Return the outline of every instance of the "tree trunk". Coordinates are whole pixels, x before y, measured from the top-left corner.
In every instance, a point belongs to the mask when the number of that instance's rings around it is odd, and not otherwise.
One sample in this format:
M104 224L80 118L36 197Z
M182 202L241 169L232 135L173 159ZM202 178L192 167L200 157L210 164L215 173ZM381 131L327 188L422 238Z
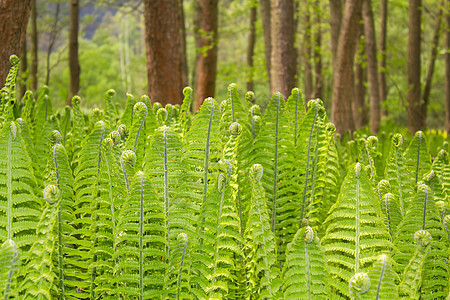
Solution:
M70 0L69 21L69 64L70 76L69 93L69 97L67 100L67 105L72 106L72 97L79 93L80 75L80 69L78 51L78 41L79 19L79 0Z
M446 130L448 135L450 135L450 51L447 50L444 57L445 63L445 89L446 109ZM446 37L446 49L450 49L450 0L447 0L446 7L446 31L445 35Z
M315 80L315 86L313 94L313 98L322 98L322 77L323 79L322 70L322 65L321 38L322 40L321 33L321 14L320 1L316 0L315 3L314 13L315 17L315 22L314 45L314 58Z
M311 62L312 51L311 34L311 23L310 8L309 1L307 0L306 3L304 17L304 22L305 24L303 41L302 45L303 51L303 55L305 70L304 74L305 78L305 89L304 93L307 98L313 98L312 92L313 88L313 76Z
M330 26L331 44L332 60L333 66L333 70L335 69L335 65L336 59L337 49L339 41L340 30L342 18L342 0L329 0L330 12Z
M381 103L385 103L387 95L386 74L385 75L386 69L386 49L387 27L387 20L388 4L388 0L381 0L380 13L380 30L379 53L380 58L379 63L379 71L378 75L379 79L379 94ZM382 112L383 115L387 115L387 109L384 109Z
M373 134L377 134L379 130L381 114L380 111L380 98L379 94L378 71L377 58L375 29L372 9L371 0L363 0L363 8L362 8L364 24L365 48L367 56L368 68L369 90L370 116L370 129Z
M442 18L444 1L443 0L439 8L438 14L436 19L436 23L434 31L431 53L424 89L422 97L422 109L423 117L421 127L425 127L426 123L429 100L431 91L434 68L438 50L440 37L441 29ZM448 48L447 51L450 51Z
M272 48L271 41L271 0L260 0L260 9L263 31L264 39L265 55L265 59L267 74L270 90L272 90L271 71L271 46Z
M353 100L353 83L352 78L356 44L358 40L358 34L357 36L359 22L361 18L361 12L362 0L346 0L345 7L339 37L338 48L337 48L335 69L333 73L333 86L332 109L332 119L336 127L338 133L342 135L349 131L352 132L355 128L352 115L352 108L351 104Z
M27 59L27 45L26 38L24 38L23 45L21 50L20 61L21 59L20 68L20 76L22 80L21 83L19 96L20 94L20 99L22 99L27 89L27 83L26 85L27 76L26 74L28 66Z
M271 0L271 40L272 44L271 65L271 72L272 92L279 91L285 98L290 95L291 91L296 85L296 68L297 64L296 59L296 51L294 47L295 22L294 21L294 0Z
M420 58L421 44L421 0L409 0L409 26L408 55L408 103L407 107L408 117L408 127L412 134L421 129L423 117L421 102L421 89L420 82L421 62Z
M47 49L46 64L46 78L45 83L48 87L49 84L51 68L50 64L50 60L51 54L53 51L54 44L55 44L58 32L58 24L61 4L57 2L55 10L54 21L50 34L49 40L49 44Z
M354 121L356 130L366 125L368 120L367 113L367 107L365 99L366 97L367 70L366 66L367 62L365 58L365 40L363 24L360 24L359 33L359 41L356 46L356 53L355 72L353 80L354 84L354 100L352 103L352 114Z
M218 0L202 0L201 3L202 14L201 31L205 33L201 39L201 48L208 50L201 55L198 62L198 73L197 92L196 96L197 102L197 110L198 110L206 97L214 97L215 91L215 84L217 68L217 54L218 46L217 48L218 38Z
M187 83L187 74L185 48L183 13L182 0L144 0L144 12L145 34L147 64L148 92L150 99L154 102L159 102L164 106L168 103L177 104L181 104L182 100L182 91Z
M24 41L31 7L31 0L24 1L8 0L4 0L0 2L0 80L0 88L4 86L6 78L10 68L9 57L13 54L20 54L21 49Z
M38 80L37 76L38 66L38 44L37 21L37 15L36 0L31 0L31 12L30 35L31 42L30 51L31 60L30 73L30 86L31 90L35 92L37 89L37 84Z
M195 60L193 64L191 76L192 80L191 83L195 92L197 89L197 81L198 75L197 68L198 62L200 58L201 37L200 30L202 16L201 13L201 9L200 0L193 0L193 11L194 9L193 18L193 32L195 44ZM190 105L193 113L195 109L196 99L194 99L194 105Z
M257 7L253 4L250 9L250 28L248 37L247 56L248 77L247 78L247 90L252 92L254 88L253 83L253 74L254 72L253 67L254 63L253 61L254 51L256 36L256 26L255 26L257 15Z

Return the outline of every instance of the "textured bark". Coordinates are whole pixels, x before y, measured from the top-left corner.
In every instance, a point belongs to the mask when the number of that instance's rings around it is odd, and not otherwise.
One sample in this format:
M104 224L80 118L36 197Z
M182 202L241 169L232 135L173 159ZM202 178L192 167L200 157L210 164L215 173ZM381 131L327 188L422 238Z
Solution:
M387 95L386 74L385 75L386 69L386 48L387 26L388 0L381 0L380 13L380 30L379 53L379 58L380 56L379 65L379 71L378 75L379 79L379 91L380 99L381 103L385 103ZM387 115L387 111L385 108L382 112L383 115Z
M329 0L330 12L330 24L331 46L332 57L333 67L333 71L335 68L336 56L339 39L341 23L342 19L342 0Z
M376 43L376 39L374 22L372 9L371 0L363 0L363 7L362 12L364 23L365 47L365 51L367 55L368 69L369 92L370 114L370 129L373 134L377 134L379 130L381 114L380 109L380 99L379 92L378 73L377 54Z
M361 12L362 0L347 0L345 3L344 13L341 26L341 30L339 36L339 41L336 56L336 60L335 69L333 73L333 86L332 109L332 120L336 126L337 132L342 135L349 131L352 132L355 128L352 115L353 87L353 83L352 78L356 44L358 40L358 27L361 16Z
M196 105L198 110L206 97L214 97L215 91L215 85L217 69L217 58L218 28L218 0L202 0L201 3L202 16L201 27L201 31L205 33L201 38L201 48L208 48L208 50L199 57L197 69L198 71L198 77L196 99Z
M446 116L446 130L449 136L450 134L450 51L446 51L444 58L445 62L445 78L446 78L445 82ZM446 38L445 45L447 49L450 49L450 0L446 0L446 32L445 34Z
M187 74L185 48L183 13L182 0L144 0L144 14L147 67L148 87L148 94L152 102L159 102L164 106L168 103L177 104L181 104L183 98L182 93L183 88L187 85Z
M253 71L254 59L253 61L255 43L256 39L256 26L255 26L257 15L257 7L253 5L250 9L250 22L249 26L250 28L248 37L247 52L247 65L248 69L247 86L247 90L249 91L253 91L254 87L253 86Z
M296 51L294 47L295 22L294 21L294 0L271 0L271 40L272 44L271 71L272 92L278 91L286 98L290 95L291 91L296 85Z
M311 33L311 18L309 1L306 1L305 11L304 18L304 22L305 26L302 46L303 50L303 56L305 71L304 70L305 82L305 86L304 93L307 98L312 98L313 96L312 92L313 88L313 77L311 61L312 52Z
M10 68L9 57L13 54L19 55L24 41L31 7L31 0L25 0L21 1L13 0L4 0L0 2L0 80L0 88L4 86L6 78Z
M36 0L32 0L31 3L30 29L30 38L31 42L30 49L30 56L31 60L30 69L30 87L32 91L36 91L37 89L38 77L37 79L38 63L38 44L37 21L37 17Z
M315 3L314 13L315 19L315 27L316 29L314 33L314 59L315 81L315 85L313 95L314 98L322 98L322 77L323 79L322 70L322 54L321 50L322 44L321 19L321 14L320 1L316 0Z
M425 127L426 123L428 107L430 94L431 92L432 82L434 71L435 61L436 61L439 44L441 29L443 9L444 1L442 1L437 15L432 44L431 47L431 54L428 66L427 75L423 92L422 99L422 109L423 117L421 127Z
M421 62L420 58L421 44L421 0L409 0L409 26L408 55L408 104L407 108L408 116L408 127L412 134L420 129L423 123L422 119L423 119L421 100L421 88L420 84Z
M356 130L366 125L368 121L366 100L367 67L366 69L367 62L365 59L364 31L363 24L360 24L359 33L359 41L356 47L357 58L355 63L354 86L354 100L352 103L352 113Z
M260 0L260 10L263 29L264 40L265 54L265 60L268 80L270 88L272 91L271 74L271 18L271 4L270 0Z
M80 69L78 51L78 42L79 20L79 0L70 0L69 21L69 66L70 74L69 93L69 97L67 100L67 105L72 106L72 97L79 92L80 76Z

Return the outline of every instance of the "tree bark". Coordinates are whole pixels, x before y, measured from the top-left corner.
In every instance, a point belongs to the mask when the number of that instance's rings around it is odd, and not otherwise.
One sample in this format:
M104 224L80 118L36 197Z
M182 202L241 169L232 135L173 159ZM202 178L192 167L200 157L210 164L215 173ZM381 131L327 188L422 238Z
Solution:
M215 91L215 86L217 67L217 59L218 27L218 0L202 0L201 3L202 16L201 27L201 31L205 33L201 38L201 48L208 49L200 55L197 68L198 70L198 77L196 98L197 100L197 110L198 110L206 97L214 97Z
M420 82L421 62L420 58L421 44L421 0L409 0L409 26L408 55L408 104L407 108L408 116L408 127L412 134L421 129L423 116L421 110L422 109L421 102L421 89Z
M78 50L78 41L79 19L79 0L70 0L69 19L69 66L70 74L69 93L69 97L67 100L67 105L72 106L72 97L79 93L80 75L80 70Z
M30 49L31 62L30 71L30 87L32 91L36 91L37 89L38 77L37 79L38 63L38 44L37 21L37 15L36 0L31 0L30 34L30 38L31 42Z
M271 14L271 0L260 0L260 10L262 23L264 40L265 54L265 62L266 66L267 74L270 90L272 90L271 71Z
M331 46L333 70L335 69L335 66L337 50L339 40L340 30L342 18L342 0L329 0L330 12L330 24Z
M313 88L313 77L311 61L312 52L311 33L311 18L309 1L307 0L306 2L304 18L305 27L304 29L303 46L302 44L303 51L303 55L305 70L304 77L305 75L305 89L304 93L307 98L313 98L312 92Z
M378 74L379 80L379 91L380 99L381 103L385 103L387 95L386 74L385 75L386 69L386 49L387 27L388 0L381 0L380 13L380 30L379 53L380 58L379 63L379 70ZM387 110L386 109L382 110L382 115L387 115Z
M353 80L354 84L354 100L352 103L352 114L354 121L356 130L366 125L368 120L367 113L367 107L365 99L366 97L367 68L366 69L367 62L365 58L365 46L364 25L360 23L359 34L359 41L356 45L356 53L355 72Z
M47 49L46 62L46 78L45 83L48 87L49 84L51 68L50 64L50 60L51 54L53 50L54 44L55 44L58 32L58 24L61 4L57 2L55 10L54 21L51 32L50 33L49 40L49 44Z
M434 71L435 61L436 61L439 44L441 29L442 18L444 1L442 1L439 8L435 26L432 45L431 54L429 62L425 84L422 97L422 109L423 117L421 127L425 127L426 123L428 107L430 94L431 92L432 82ZM449 49L446 50L449 51Z
M365 51L367 55L368 69L369 92L370 114L370 129L373 134L377 134L379 130L381 114L380 111L380 98L379 94L378 71L377 58L376 39L374 22L371 1L373 0L363 0L363 5L362 12L364 23L365 47Z
M332 110L332 119L336 127L338 133L342 135L349 131L354 131L355 127L352 115L352 108L351 104L353 100L353 83L352 78L356 44L358 40L357 30L361 16L361 12L362 0L347 0L345 3L344 13L342 21L341 28L336 56L336 60L335 69L333 73L333 87Z
M446 52L444 56L445 64L445 88L446 110L446 130L448 135L450 135L450 51L447 49L450 49L450 0L446 0L446 34L445 32L446 39L446 43L445 41L447 51Z
M257 15L257 7L253 5L250 9L250 28L248 37L247 56L248 77L247 78L247 90L252 92L254 88L253 83L253 72L254 59L253 61L255 43L256 37L256 26L255 26Z
M315 86L313 94L313 98L322 98L322 77L323 79L322 70L322 57L321 46L322 42L321 25L321 14L320 1L316 0L314 9L315 21L314 44L314 59L315 81Z
M290 95L291 91L296 85L296 68L297 64L296 59L296 51L294 47L295 22L294 21L294 0L271 0L271 40L272 44L271 71L272 92L278 91L286 98Z
M21 49L24 41L29 17L31 6L31 1L29 0L24 1L8 0L0 1L0 80L0 87L4 86L6 78L10 68L9 57L13 54L20 54Z
M148 92L150 99L154 102L159 102L164 106L168 103L177 104L181 104L182 100L182 91L187 83L187 74L185 48L183 13L182 0L144 0L144 12L145 34L147 64Z

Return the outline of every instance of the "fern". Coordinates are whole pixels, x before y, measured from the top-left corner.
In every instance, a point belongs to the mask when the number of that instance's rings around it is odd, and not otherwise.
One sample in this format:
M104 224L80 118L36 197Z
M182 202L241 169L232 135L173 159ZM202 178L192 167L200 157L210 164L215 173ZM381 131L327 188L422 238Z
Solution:
M183 90L184 99L183 100L180 111L180 118L179 125L182 136L183 135L187 132L190 126L191 116L189 113L191 108L192 98L192 92L193 94L192 88L186 86Z
M415 132L415 134L404 154L406 161L407 168L410 173L415 180L416 185L424 175L430 171L431 167L431 157L428 151L425 137L422 131Z
M349 171L345 179L337 202L331 209L328 217L325 222L328 226L322 242L327 259L332 280L331 282L332 292L347 298L351 297L348 287L348 283L353 275L369 269L373 262L377 260L379 253L387 252L392 245L389 241L389 235L382 221L380 207L373 192L369 178L359 162L354 167L354 169Z
M0 116L5 116L7 121L11 121L14 119L13 108L16 101L15 93L16 87L16 79L20 61L16 55L12 55L8 58L11 64L11 67L6 78L5 84L0 91Z
M14 279L14 273L18 273L15 270L17 263L17 258L18 254L17 247L13 240L7 240L1 245L0 250L0 296L4 299L9 299L9 296L14 293L16 283Z
M398 299L398 289L395 284L396 274L393 268L392 263L388 255L382 253L374 263L372 267L369 272L370 284L371 285L364 299L383 300L387 300Z
M127 99L125 107L125 108L119 121L118 124L123 124L127 127L130 128L133 123L134 117L134 110L135 100L132 94L126 93Z
M183 233L180 233L175 242L169 257L169 265L166 272L164 289L168 295L163 299L192 299L190 292L190 257L189 240L187 235Z
M129 135L124 147L128 150L132 150L135 154L137 159L136 158L136 163L138 166L142 165L145 153L145 141L146 139L144 126L146 121L147 114L147 106L143 102L139 102L134 105L133 109L135 116L133 119L133 123L130 129Z
M284 282L283 287L285 299L327 299L331 296L328 281L328 273L324 255L318 239L311 227L306 226L299 229L295 235L291 243L288 244L286 252L286 264L284 265L283 276Z

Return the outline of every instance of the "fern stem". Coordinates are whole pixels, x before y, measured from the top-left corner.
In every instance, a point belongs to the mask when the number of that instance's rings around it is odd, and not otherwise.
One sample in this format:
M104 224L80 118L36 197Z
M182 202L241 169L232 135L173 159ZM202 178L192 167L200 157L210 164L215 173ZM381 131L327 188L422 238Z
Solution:
M381 290L382 281L384 276L386 265L386 257L387 256L383 255L383 264L379 279L378 285L377 289L376 300L379 300L379 298Z
M7 282L4 291L4 300L8 300L9 298L9 292L12 280L13 273L15 264L17 259L17 247L15 243L11 240L9 240L13 245L13 260L12 258L11 265L9 273L8 271Z
M416 172L415 176L416 182L415 181L416 185L418 181L419 165L420 157L420 152L422 141L422 132L419 131L419 142L417 154L416 168Z
M59 267L58 265L59 277L59 283L61 291L61 298L65 300L64 279L64 275L63 271L64 265L63 256L63 252L62 229L62 216L61 212L62 208L62 200L60 195L58 203L59 207L58 208L58 261ZM61 191L60 180L59 169L57 159L56 146L55 144L53 151L53 155L55 167L57 184L59 190Z
M206 141L205 150L204 174L204 181L203 194L202 205L205 201L207 196L208 182L208 175L209 163L210 143L211 129L212 125L214 110L215 108L213 99L211 99L211 104L212 104L209 122ZM204 217L202 221L204 222Z
M139 232L139 294L139 300L142 300L144 296L142 295L144 294L143 289L143 236L144 232L143 228L144 220L144 190L143 177L143 173L140 173L140 211Z
M165 215L166 236L167 254L168 258L169 256L169 245L168 241L169 231L169 224L168 220L169 208L169 198L168 189L169 191L168 182L168 167L167 146L167 126L164 126L163 134L164 140L164 193Z
M177 282L177 300L181 299L180 298L181 290L181 280L183 268L186 251L188 243L188 239L186 239L183 250L180 264L180 268L178 277Z
M306 166L305 183L303 192L302 207L300 218L300 225L301 227L302 221L304 218L304 214L306 198L307 191L308 187L309 171L309 166L311 147L311 141L318 113L319 106L316 102L315 108L316 108L312 126L309 134L308 145L306 161Z
M297 93L297 96L295 110L295 121L294 138L294 147L298 146L297 145L297 135L298 119L298 105L300 93Z
M389 209L389 199L390 193L387 193L385 196L386 215L387 217L388 223L388 227L389 233L391 237L391 241L393 237L393 235L392 237L391 220Z
M138 141L139 136L142 128L145 123L146 119L147 113L143 116L143 119L141 123L138 131L136 135L133 151L136 152L136 149Z
M273 193L272 214L272 224L271 229L274 234L275 232L275 223L276 207L277 185L277 179L278 157L278 146L279 124L279 111L281 94L278 91L278 98L277 107L276 118L275 139L275 151L274 172Z
M356 174L356 180L357 178L356 185L356 231L355 238L356 242L355 247L355 269L356 269L355 273L359 273L359 263L360 247L359 243L360 233L360 223L359 218L360 220L359 203L360 197L359 193L360 187L360 175L357 169ZM356 168L358 168L359 163L358 163Z
M310 216L311 212L313 212L314 198L315 188L317 171L318 164L317 166L318 159L318 155L319 135L319 127L317 130L315 147L314 154L313 173L311 189L310 202L309 206L308 204L309 209L308 214L308 218L306 218L307 220Z
M310 276L310 270L309 261L310 263L309 255L308 251L307 242L304 242L305 248L305 256L306 268L307 282L307 286L308 300L311 300L310 289L311 289L310 284L311 279Z
M401 175L401 171L399 167L398 149L396 149L395 152L396 158L395 156L395 161L397 172L398 189L400 201L400 208L402 219L404 218L404 210L403 195Z
M12 133L10 129L9 131L8 148L8 152L7 173L7 191L8 195L7 214L7 240L11 240L12 230L12 207L13 203L12 198L12 173L11 175L12 168L11 164L12 138Z
M425 192L424 202L423 217L422 231L423 230L425 230L426 220L427 203L428 199L428 188L425 184L424 186Z

